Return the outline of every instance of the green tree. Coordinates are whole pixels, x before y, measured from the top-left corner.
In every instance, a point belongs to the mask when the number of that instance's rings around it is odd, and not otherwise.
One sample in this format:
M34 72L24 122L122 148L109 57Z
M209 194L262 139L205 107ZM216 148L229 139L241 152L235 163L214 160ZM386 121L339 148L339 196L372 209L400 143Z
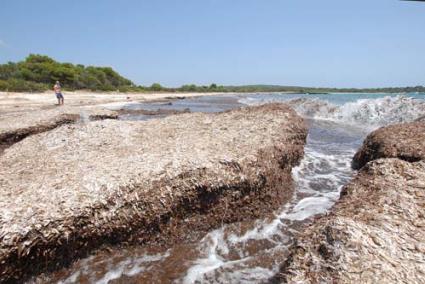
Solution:
M153 83L150 88L152 91L160 91L164 88L158 83Z
M0 64L0 79L2 82L0 85L0 90L31 91L35 89L39 90L41 88L50 89L52 84L56 81L60 81L65 88L72 89L111 90L115 90L121 88L129 88L134 87L133 83L120 75L110 67L98 67L90 66L86 67L80 64L76 65L69 63L60 63L47 56L34 54L30 54L25 60L17 63Z

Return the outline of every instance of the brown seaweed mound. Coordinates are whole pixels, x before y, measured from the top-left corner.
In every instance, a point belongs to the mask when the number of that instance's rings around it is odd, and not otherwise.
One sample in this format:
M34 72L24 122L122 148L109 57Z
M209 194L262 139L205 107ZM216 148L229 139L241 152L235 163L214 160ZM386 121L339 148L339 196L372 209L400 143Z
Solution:
M425 159L425 122L416 121L418 122L397 124L381 128L371 133L365 140L363 145L353 158L353 169L359 169L364 166L367 162L381 158L398 158L406 161L413 162Z
M110 119L114 119L118 118L118 114L114 112L105 109L97 108L67 107L60 106L45 110L39 109L23 112L11 112L0 116L0 150L20 141L30 135L45 132L66 124L74 123L82 119L91 120Z
M0 282L20 279L29 274L60 267L70 261L104 245L126 242L167 242L190 236L191 231L208 230L221 224L258 216L280 206L292 193L291 169L302 156L307 131L302 119L285 104L274 104L243 109L217 114L184 114L151 121L117 121L109 120L67 125L48 132L30 136L9 148L0 159Z

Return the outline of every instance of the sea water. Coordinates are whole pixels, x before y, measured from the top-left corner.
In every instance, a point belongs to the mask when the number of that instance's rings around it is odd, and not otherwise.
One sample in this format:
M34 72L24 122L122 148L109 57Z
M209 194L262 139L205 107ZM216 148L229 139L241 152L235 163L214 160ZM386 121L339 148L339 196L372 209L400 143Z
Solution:
M342 187L356 174L351 168L352 157L368 133L376 128L394 123L412 121L425 114L425 94L328 94L318 95L296 94L239 94L239 95L207 97L178 100L166 105L168 109L183 109L188 107L193 111L216 112L248 105L259 105L272 102L287 102L301 115L306 119L309 129L304 159L292 172L296 188L291 200L274 213L274 217L235 224L225 225L208 233L198 242L190 244L177 244L168 248L134 247L118 250L111 253L94 255L76 263L69 269L65 269L51 276L49 281L64 283L246 283L260 283L265 282L276 274L287 256L288 248L301 226L311 221L313 217L328 211L338 199ZM158 108L158 105L132 104L131 108Z

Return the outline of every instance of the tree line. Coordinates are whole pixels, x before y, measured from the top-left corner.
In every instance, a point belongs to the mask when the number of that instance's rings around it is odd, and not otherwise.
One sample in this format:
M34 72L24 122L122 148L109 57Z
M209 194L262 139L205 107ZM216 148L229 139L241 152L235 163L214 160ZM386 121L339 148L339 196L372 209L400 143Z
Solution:
M110 67L85 66L80 64L62 63L56 61L48 56L35 54L31 54L24 60L17 63L11 62L4 64L0 64L0 91L29 92L37 92L49 90L56 81L60 81L66 90L116 91L125 92L247 92L251 93L262 92L318 93L345 92L380 92L391 93L414 92L425 92L425 87L421 86L398 88L370 88L366 89L346 88L317 88L290 86L264 85L224 86L213 84L201 86L193 84L184 85L178 88L168 88L155 83L150 86L143 86L137 85L128 79L122 76Z
M77 90L82 89L106 91L110 91L134 86L132 82L120 75L110 67L102 67L86 66L79 64L75 65L70 63L60 63L47 56L31 54L25 60L16 63L12 62L0 65L0 90L17 91L44 91L50 89L55 82L59 81L69 90Z

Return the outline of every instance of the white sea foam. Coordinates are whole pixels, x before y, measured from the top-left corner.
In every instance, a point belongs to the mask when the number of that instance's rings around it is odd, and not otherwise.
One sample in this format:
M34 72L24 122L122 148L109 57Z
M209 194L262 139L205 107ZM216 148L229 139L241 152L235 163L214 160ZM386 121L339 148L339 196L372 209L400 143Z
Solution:
M82 276L90 278L92 283L101 284L106 284L115 279L119 279L124 275L130 277L141 273L148 269L148 265L159 261L163 260L169 256L169 250L162 254L150 255L146 254L141 256L133 257L129 257L117 263L112 264L108 258L103 262L109 267L108 272L103 275L100 279L95 279L91 270L86 264L90 262L94 257L90 257L82 261L80 265L82 268L76 271L68 277L62 281L59 281L58 284L65 284L76 283L78 282L78 278Z
M353 149L342 149L338 155L330 156L312 149L308 148L301 164L293 169L294 178L297 185L297 191L294 195L292 201L284 206L272 221L258 220L251 229L241 234L233 229L226 234L226 227L210 232L200 243L198 248L202 257L196 260L183 279L183 283L208 282L243 283L256 283L260 280L268 279L275 274L279 266L265 267L244 265L256 257L245 252L245 248L251 242L269 242L277 252L286 249L289 242L291 229L288 225L295 221L302 221L315 215L324 213L331 208L338 198L341 185L351 177L352 171L348 162L340 162L341 158L348 159L353 155ZM227 254L232 250L238 251L239 259L228 259ZM311 186L312 182L321 182L326 189L322 191ZM308 193L307 197L299 198L298 193ZM214 281L208 281L211 277ZM330 183L325 183L330 180Z
M334 194L331 196L317 196L305 198L300 201L293 209L291 213L287 214L285 218L289 220L301 221L315 215L325 213L334 203L338 197L338 194Z
M356 124L364 125L369 123L375 126L382 126L394 123L409 122L414 120L425 113L425 102L408 97L400 96L395 97L386 97L375 99L364 99L354 102L345 104L338 109L331 117L336 120Z
M228 251L227 247L223 249L223 245L225 245L223 238L223 230L219 229L209 233L201 242L201 246L202 245L205 252L204 257L197 259L187 273L183 280L183 283L194 283L198 280L202 278L205 274L216 269L225 264L224 260L220 255L220 250L226 252Z
M98 284L105 284L109 283L109 281L120 278L123 275L129 276L133 276L141 273L147 269L146 263L147 265L153 262L157 262L166 258L170 255L168 251L163 254L149 255L145 255L137 257L124 260L113 266L104 277L96 282Z
M259 105L272 102L286 102L293 106L297 112L306 117L317 119L329 120L342 123L357 125L364 127L374 128L394 123L410 122L424 115L425 111L425 101L400 95L393 97L388 96L372 99L360 99L354 102L349 102L342 105L336 105L326 101L315 98L304 98L289 100L282 98L269 98L269 99L250 97L240 99L238 102L249 105Z

